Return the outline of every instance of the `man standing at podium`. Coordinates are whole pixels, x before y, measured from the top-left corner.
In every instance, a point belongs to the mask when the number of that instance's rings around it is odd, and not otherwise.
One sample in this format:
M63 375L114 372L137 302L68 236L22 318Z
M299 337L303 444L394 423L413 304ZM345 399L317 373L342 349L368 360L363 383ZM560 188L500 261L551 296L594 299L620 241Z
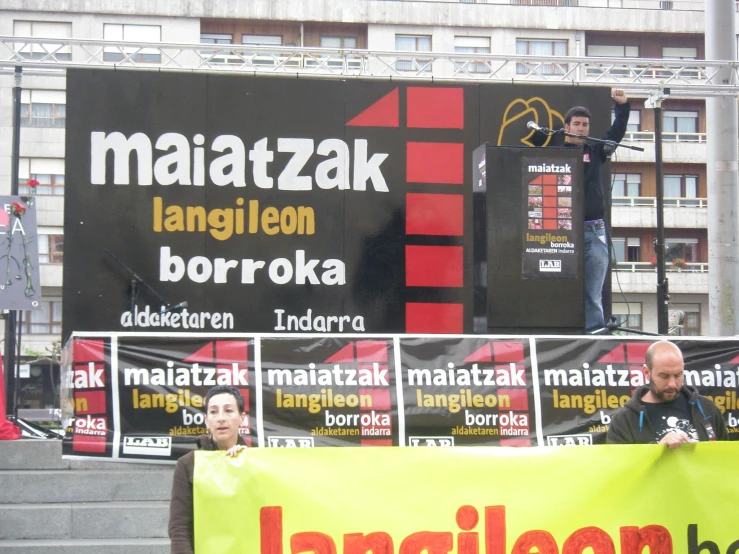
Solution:
M583 139L565 136L565 146L582 149L584 172L583 184L584 188L584 270L586 333L605 327L604 314L602 304L602 291L610 262L610 256L603 217L606 212L606 196L601 178L601 169L613 153L605 144L589 144ZM626 131L631 106L624 91L619 89L612 89L612 98L616 101L614 121L603 138L618 143L623 139ZM564 128L566 132L585 137L589 135L591 115L588 109L577 105L566 112Z

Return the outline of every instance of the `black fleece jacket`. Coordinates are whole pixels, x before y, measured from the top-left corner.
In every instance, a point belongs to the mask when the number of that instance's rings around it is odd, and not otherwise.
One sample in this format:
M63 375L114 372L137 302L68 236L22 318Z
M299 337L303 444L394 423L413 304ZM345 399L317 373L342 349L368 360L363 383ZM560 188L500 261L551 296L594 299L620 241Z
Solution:
M631 399L620 409L613 416L607 433L606 442L612 444L647 444L656 442L655 433L641 399L649 390L649 386L645 385L636 389ZM728 435L723 416L717 406L707 398L699 395L697 391L687 386L682 386L680 394L686 395L690 408L692 422L697 431L700 441L707 441L712 440L709 431L709 425L713 429L715 440L728 440Z
M603 219L606 209L606 196L601 179L601 170L607 159L603 144L596 144L591 145L585 144L582 147L584 159L584 221ZM604 135L604 139L620 143L626 132L630 111L630 105L628 100L625 104L615 104L615 118L613 124ZM563 146L576 148L579 146L566 142Z

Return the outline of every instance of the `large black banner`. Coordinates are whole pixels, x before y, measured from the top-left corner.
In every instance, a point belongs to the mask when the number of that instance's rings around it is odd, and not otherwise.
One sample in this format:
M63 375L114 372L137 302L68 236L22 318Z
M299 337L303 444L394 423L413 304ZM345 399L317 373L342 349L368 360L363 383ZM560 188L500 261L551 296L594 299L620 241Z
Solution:
M603 443L613 414L631 398L634 389L647 383L643 370L646 350L652 341L617 338L600 340L543 338L537 338L536 342L542 423L546 444L553 445L572 442L580 444ZM739 403L737 399L737 380L739 376L739 343L731 340L674 340L682 350L685 361L685 384L698 389L700 393L712 399L724 414L730 438L736 441L739 430Z
M318 339L314 338L288 338L261 339L261 367L263 410L271 415L264 419L264 434L266 446L390 446L398 444L398 420L395 371L392 339L367 339L355 340L336 338Z
M215 384L233 384L246 399L245 415L240 432L247 443L254 447L389 446L416 447L582 445L603 444L612 416L646 380L643 368L650 339L603 337L384 336L295 336L191 335L164 337L155 335L125 334L104 336L73 336L66 345L63 361L62 397L66 432L63 449L64 455L102 458L172 461L194 447L197 436L206 433L204 396ZM723 414L731 440L739 440L739 340L692 339L675 341L685 355L685 383L712 399Z
M406 439L408 446L453 446L476 445L531 446L534 435L534 402L528 339L492 339L485 337L460 339L456 338L430 340L423 338L400 338L401 354Z
M338 333L472 333L472 225L471 153L479 144L543 145L525 125L529 119L561 127L563 113L572 103L590 106L594 129L607 128L610 100L607 89L530 86L295 79L266 77L72 69L67 73L66 188L65 198L64 337L74 331Z

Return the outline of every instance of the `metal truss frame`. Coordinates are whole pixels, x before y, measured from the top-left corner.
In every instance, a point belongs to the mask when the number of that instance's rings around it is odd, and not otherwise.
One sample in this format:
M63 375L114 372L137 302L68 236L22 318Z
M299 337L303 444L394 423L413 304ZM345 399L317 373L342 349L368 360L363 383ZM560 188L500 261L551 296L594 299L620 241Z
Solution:
M21 66L24 75L60 75L67 69L80 67L161 71L199 72L340 78L404 79L434 81L459 81L552 84L576 86L606 86L622 88L631 94L648 94L656 90L670 89L670 95L691 97L732 96L739 93L739 63L726 61L583 57L563 57L425 52L409 52L299 47L119 42L84 39L64 39L0 36L0 73L9 73Z

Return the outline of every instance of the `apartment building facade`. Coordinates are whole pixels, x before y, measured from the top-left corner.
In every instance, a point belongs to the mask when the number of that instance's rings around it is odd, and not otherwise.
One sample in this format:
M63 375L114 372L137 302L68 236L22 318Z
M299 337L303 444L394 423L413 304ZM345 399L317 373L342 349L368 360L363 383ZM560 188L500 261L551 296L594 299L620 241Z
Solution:
M465 78L484 80L492 67L476 59L485 55L624 58L624 67L610 65L607 71L633 73L642 60L704 60L703 2L643 0L498 0L494 3L381 0L251 0L247 2L193 3L161 0L127 6L94 0L67 2L65 11L47 11L48 2L4 0L0 5L0 34L10 43L12 37L106 40L116 45L102 48L102 61L113 64L154 66L166 62L160 49L144 47L158 43L223 45L223 51L205 53L214 68L241 63L228 46L260 50L250 63L289 72L291 64L322 64L350 74L360 56L326 60L315 56L298 63L281 52L270 53L268 48L319 48L404 53L396 56L392 69L421 77L451 77L462 68ZM19 184L21 194L29 192L27 179L38 180L39 245L43 298L42 310L24 313L22 325L24 356L43 358L61 338L62 266L64 260L65 112L66 96L64 74L33 74L23 75ZM663 142L666 254L672 309L686 312L683 335L708 334L708 299L706 114L704 98L684 96L664 100ZM621 149L614 155L612 166L614 267L612 283L613 312L629 327L647 331L657 331L656 273L653 263L656 228L656 200L654 110L644 108L645 94L632 95L632 114L625 142L645 148L644 153ZM0 74L0 191L10 193L13 76ZM85 63L85 56L70 46L53 47L56 60ZM38 44L27 44L20 50L25 59L44 60L50 49ZM566 75L569 63L562 60L538 66L537 71L551 75ZM430 61L430 53L467 54L476 61ZM578 69L577 77L592 77L605 70L594 64ZM519 77L532 70L524 63L515 63L506 70ZM643 79L659 85L660 70L644 69ZM26 394L34 408L49 405L49 399ZM45 379L45 370L33 370L37 379ZM192 48L182 56L198 56Z

